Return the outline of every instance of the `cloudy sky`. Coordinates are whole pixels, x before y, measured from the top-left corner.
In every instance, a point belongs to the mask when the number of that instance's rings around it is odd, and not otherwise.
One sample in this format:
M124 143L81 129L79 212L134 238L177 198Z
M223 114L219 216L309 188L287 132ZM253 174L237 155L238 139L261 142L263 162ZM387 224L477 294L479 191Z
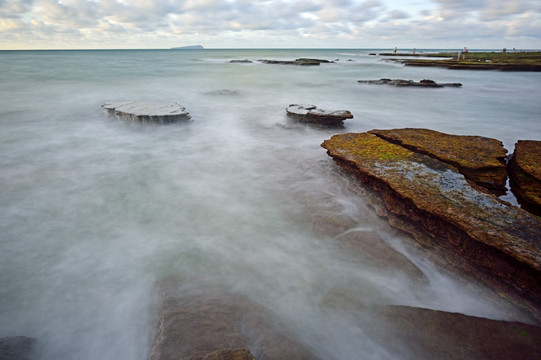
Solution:
M541 0L274 0L0 0L0 49L83 49L106 48L167 48L187 45L200 44L208 48L373 48L460 48L466 45L470 48L514 48L541 49Z

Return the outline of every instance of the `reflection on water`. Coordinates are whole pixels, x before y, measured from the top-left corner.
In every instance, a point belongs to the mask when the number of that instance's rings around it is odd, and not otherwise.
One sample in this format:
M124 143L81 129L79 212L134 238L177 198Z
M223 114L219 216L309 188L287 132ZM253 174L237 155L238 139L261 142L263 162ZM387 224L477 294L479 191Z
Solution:
M401 304L433 308L503 319L501 311L483 299L472 284L465 287L424 262L363 200L350 177L341 173L319 144L335 133L390 127L429 127L440 131L486 135L502 139L510 150L515 140L531 135L538 104L527 100L537 82L516 74L452 73L438 69L408 69L363 57L330 53L310 53L305 56L341 58L342 62L311 69L253 64L228 64L227 59L270 57L273 53L212 52L208 57L155 52L17 53L0 64L1 167L0 336L25 335L39 338L39 359L146 359L148 352L155 281L174 275L196 276L217 282L271 309L303 341L324 358L351 359L353 354L365 353L372 358L389 358L387 353L367 337L361 325L368 311L352 319L343 298L364 304L368 309L385 304ZM168 126L128 124L109 117L100 110L103 102L127 99L159 99L179 101L193 117L190 121ZM288 123L284 109L291 103L313 103L322 108L348 109L356 116L342 129L322 129ZM392 88L358 86L356 79L381 77L424 78L465 83L464 89L444 89L433 92L399 92ZM502 79L525 88L521 95L477 93L479 89L489 88ZM522 116L520 126L508 124L509 109L490 109L504 97ZM385 249L385 263L370 248ZM293 58L300 54L274 53L275 57ZM370 244L361 252L354 242Z

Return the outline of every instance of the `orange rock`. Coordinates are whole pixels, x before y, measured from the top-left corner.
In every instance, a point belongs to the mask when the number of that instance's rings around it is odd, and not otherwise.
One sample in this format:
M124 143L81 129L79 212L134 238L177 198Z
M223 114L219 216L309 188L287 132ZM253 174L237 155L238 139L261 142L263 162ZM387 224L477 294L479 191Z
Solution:
M479 279L523 308L534 318L541 322L541 220L525 211L501 201L493 195L472 186L456 168L441 161L387 141L371 133L334 135L322 144L330 156L340 165L354 173L359 179L380 193L389 214L390 223L413 236L417 242L437 255L440 264L462 272L466 275Z
M525 202L526 208L541 216L541 141L525 140L519 140L515 146L515 151L509 165L509 172L511 180L511 184L513 191L519 199Z

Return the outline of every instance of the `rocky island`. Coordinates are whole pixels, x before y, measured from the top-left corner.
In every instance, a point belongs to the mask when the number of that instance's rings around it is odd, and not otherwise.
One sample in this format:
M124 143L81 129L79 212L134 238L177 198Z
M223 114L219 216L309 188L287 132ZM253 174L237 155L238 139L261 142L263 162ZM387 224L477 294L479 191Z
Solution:
M174 47L170 49L174 50L201 50L205 48L201 45L190 45L188 46Z
M459 271L482 282L521 308L531 318L541 323L541 220L528 212L502 201L484 188L467 179L454 164L461 155L450 153L449 147L428 155L429 149L440 140L433 140L441 135L427 130L404 129L387 132L379 130L363 133L352 133L336 135L322 144L334 161L352 173L362 182L379 194L378 200L386 209L382 213L393 226L411 235L419 245L427 249L433 258L441 267ZM501 170L501 157L504 153L497 142L487 140L497 150L486 152L485 163ZM427 139L423 145L412 146L414 137ZM490 186L498 181L489 180Z

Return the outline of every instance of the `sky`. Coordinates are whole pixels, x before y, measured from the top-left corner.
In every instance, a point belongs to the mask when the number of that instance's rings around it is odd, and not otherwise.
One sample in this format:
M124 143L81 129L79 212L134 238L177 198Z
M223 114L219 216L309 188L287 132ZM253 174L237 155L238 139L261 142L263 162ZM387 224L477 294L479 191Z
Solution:
M498 49L502 48L541 49L541 0L535 0L271 0L0 0L0 50L27 49L127 49L166 48L199 44L207 48L395 48L439 49L444 48Z

